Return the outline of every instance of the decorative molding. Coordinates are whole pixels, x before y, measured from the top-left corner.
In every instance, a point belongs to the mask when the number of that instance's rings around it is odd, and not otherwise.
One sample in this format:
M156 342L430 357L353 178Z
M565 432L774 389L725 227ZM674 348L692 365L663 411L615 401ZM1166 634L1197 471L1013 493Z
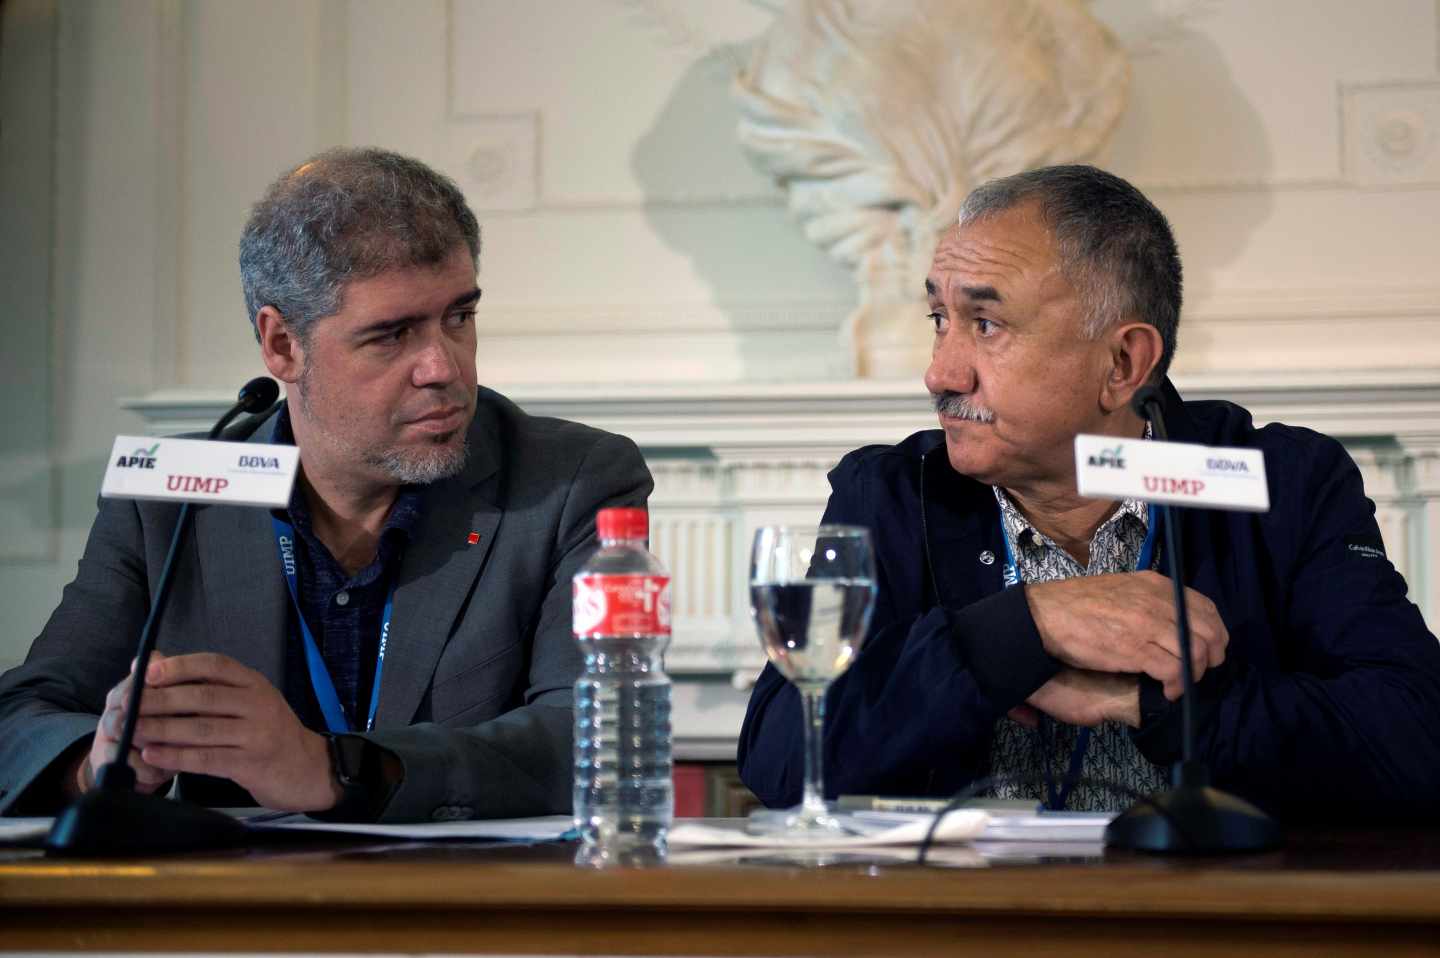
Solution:
M1395 80L1380 82L1345 84L1340 86L1342 128L1341 137L1343 159L1347 180L1359 186L1408 188L1440 185L1440 77L1421 80Z
M541 114L537 111L514 115L494 115L453 118L444 126L445 167L454 172L470 204L478 213L487 214L496 211L532 212L539 204Z
M619 334L726 333L821 331L834 334L851 305L847 303L765 303L732 305L692 302L669 304L617 304L553 307L481 306L477 332L482 341L495 336L532 337L560 336L573 337L588 327L605 336Z
M1440 286L1415 286L1411 287L1377 287L1229 290L1196 300L1187 305L1183 313L1182 332L1186 321L1210 323L1227 321L1256 322L1314 321L1389 318L1440 319Z
M1297 192L1435 186L1440 178L1427 173L1422 179L1403 181L1358 170L1347 158L1352 144L1371 142L1380 131L1373 127L1362 134L1346 116L1351 96L1392 95L1417 86L1432 86L1440 80L1403 78L1363 83L1337 83L1336 109L1340 114L1340 136L1335 148L1342 156L1342 176L1306 177L1271 175L1228 177L1200 176L1185 177L1132 175L1134 184L1147 193L1218 193ZM499 203L483 211L491 216L533 212L629 211L659 208L782 207L786 197L781 189L710 193L701 186L694 191L605 195L547 195L541 184L539 151L535 155L533 201ZM666 0L612 0L616 7L655 37L657 48L677 56L715 63L717 79L728 79L737 74L754 42L726 42L712 37L687 4ZM1191 25L1216 13L1224 0L1168 0L1153 11L1124 17L1128 24L1112 28L1129 55L1135 58L1161 57ZM446 96L445 115L451 122L489 121L513 114L473 113L458 109L455 85L456 33L455 0L445 3ZM534 117L538 136L544 117L529 104L516 104L515 113ZM783 5L751 2L753 6L779 13ZM1095 12L1103 22L1109 15L1102 4L1095 4ZM1390 124L1400 134L1410 123ZM1432 121L1425 126L1433 135L1437 128ZM449 169L467 169L463 160ZM477 143L464 158L483 148Z
M534 414L574 419L631 436L644 447L685 452L703 448L730 458L767 455L771 448L845 450L865 442L894 442L910 432L934 424L928 398L917 376L914 380L842 380L786 383L546 384L509 386L505 393ZM1315 428L1341 438L1391 437L1405 448L1421 449L1440 438L1440 366L1396 370L1270 371L1176 375L1176 385L1188 399L1229 399L1249 408L1259 422L1278 421ZM203 428L234 401L228 392L191 388L169 388L120 401L123 408L140 414L153 434Z
M797 379L803 381L849 378L852 358L837 337L849 304L805 302L722 305L694 303L548 307L538 308L491 305L481 313L480 338L495 383L507 386L547 380L587 382L593 373L590 357L605 355L605 376L610 382L656 380L649 361L658 344L666 353L665 377L676 380L722 382ZM1294 355L1296 364L1310 369L1300 376L1320 379L1345 362L1386 365L1395 360L1381 347L1384 342L1409 342L1418 356L1428 349L1440 356L1440 287L1355 287L1338 289L1236 290L1194 298L1185 310L1177 368L1182 374L1201 369L1240 369L1243 383L1261 382L1270 372L1250 365L1268 355ZM1366 342L1347 347L1358 320L1371 332ZM923 348L908 366L917 380L925 361Z
M849 380L832 382L516 387L508 394L531 413L572 419L631 436L646 455L657 485L651 501L653 547L675 575L675 636L666 662L674 673L734 673L740 678L750 677L763 661L749 621L745 574L749 544L756 526L771 522L813 522L820 515L829 492L826 473L846 451L867 443L893 443L916 430L934 427L929 401L919 382ZM1228 398L1248 407L1259 422L1276 420L1317 429L1344 440L1361 469L1393 560L1407 577L1416 600L1434 623L1440 598L1440 562L1430 558L1440 544L1440 366L1403 371L1351 370L1323 374L1283 371L1260 374L1214 374L1177 377L1177 385L1188 399ZM166 390L124 403L159 433L202 427L229 404L230 396L197 390Z
M594 326L597 333L726 332L837 330L852 304L816 302L721 304L691 302L670 304L610 304L599 306L531 307L485 306L481 315L480 336L572 336L587 326ZM1440 286L1275 290L1231 290L1197 299L1185 307L1181 330L1189 324L1243 323L1249 325L1351 321L1355 319L1396 319L1426 322L1440 321Z
M672 334L753 334L836 333L853 304L847 301L821 302L815 301L724 303L692 302L583 305L540 307L483 304L478 332L482 342L497 338L529 338ZM1234 290L1195 299L1185 309L1181 330L1200 325L1240 324L1249 326L1338 323L1357 319L1399 321L1429 327L1440 322L1440 286L1284 290ZM1246 373L1245 379L1254 380L1259 373Z

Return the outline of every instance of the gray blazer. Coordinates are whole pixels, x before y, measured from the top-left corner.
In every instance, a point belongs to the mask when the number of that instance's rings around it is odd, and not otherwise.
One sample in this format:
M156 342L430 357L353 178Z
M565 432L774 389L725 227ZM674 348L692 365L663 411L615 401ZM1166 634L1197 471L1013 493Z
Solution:
M566 421L530 416L499 394L481 387L465 471L426 490L425 510L400 568L373 740L401 757L406 775L382 816L388 821L567 813L571 803L572 686L582 662L570 631L571 577L595 546L594 515L603 506L644 504L653 483L636 446L628 439ZM106 694L127 672L174 527L177 505L103 499L77 574L23 664L0 678L0 810L50 811L58 800L53 763L91 737ZM168 603L159 623L158 649L170 655L204 650L223 653L266 675L293 702L308 691L285 689L285 652L291 603L283 580L268 510L214 505L196 507L192 531L182 546ZM180 794L203 800L206 780L182 774Z

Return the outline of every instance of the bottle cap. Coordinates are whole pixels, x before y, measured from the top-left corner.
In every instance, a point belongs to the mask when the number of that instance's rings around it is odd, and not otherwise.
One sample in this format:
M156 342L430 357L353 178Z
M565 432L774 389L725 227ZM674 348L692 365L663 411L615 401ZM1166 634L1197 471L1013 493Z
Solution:
M597 532L601 540L644 540L648 538L648 514L646 508L607 508L599 510L596 520Z

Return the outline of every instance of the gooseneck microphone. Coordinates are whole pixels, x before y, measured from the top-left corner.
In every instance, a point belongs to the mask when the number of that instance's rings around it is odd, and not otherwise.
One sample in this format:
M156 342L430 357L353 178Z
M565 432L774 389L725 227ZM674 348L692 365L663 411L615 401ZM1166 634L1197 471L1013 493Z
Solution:
M1172 581L1182 673L1182 758L1171 767L1171 789L1142 800L1111 821L1105 832L1106 844L1129 849L1171 853L1214 853L1258 851L1278 846L1282 839L1278 824L1258 808L1238 797L1210 787L1208 766L1194 758L1193 702L1195 687L1191 657L1190 625L1185 601L1181 531L1174 507L1160 503L1161 521L1164 528L1167 571ZM1139 389L1131 401L1132 410L1150 423L1155 440L1168 441L1161 390L1152 384Z
M100 857L163 853L242 844L250 832L234 818L207 808L135 792L135 773L128 763L144 687L144 678L155 643L155 627L167 602L176 556L190 522L192 503L182 503L137 649L131 686L114 759L98 769L93 787L58 815L46 840L46 850L53 855ZM280 389L273 379L258 377L244 384L236 401L210 430L207 439L215 440L238 415L267 413L277 400ZM258 416L248 424L252 433L263 417Z

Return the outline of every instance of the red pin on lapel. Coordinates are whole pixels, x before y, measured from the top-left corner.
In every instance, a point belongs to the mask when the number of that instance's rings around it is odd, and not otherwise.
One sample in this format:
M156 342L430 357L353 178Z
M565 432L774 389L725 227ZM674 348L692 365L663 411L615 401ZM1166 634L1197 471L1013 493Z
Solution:
M478 544L480 540L480 536L478 532L471 531L467 538L467 544L472 545Z

